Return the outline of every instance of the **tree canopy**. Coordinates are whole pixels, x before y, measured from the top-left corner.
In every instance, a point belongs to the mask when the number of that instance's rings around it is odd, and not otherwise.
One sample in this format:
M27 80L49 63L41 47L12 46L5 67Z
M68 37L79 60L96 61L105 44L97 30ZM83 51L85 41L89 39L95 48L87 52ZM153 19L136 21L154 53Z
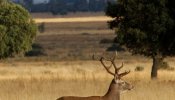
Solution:
M6 0L1 0L0 5L0 59L11 56L20 55L18 54L23 54L27 51L31 49L31 47L34 37L36 36L37 28L35 24L27 10L26 10L22 7L19 5L14 4L9 2Z
M117 35L114 41L122 45L129 49L128 50L134 54L138 54L151 57L153 58L153 62L152 77L157 77L157 65L159 65L154 63L159 59L157 58L162 59L168 56L172 56L175 55L175 2L171 0L118 0L117 2L113 4L109 3L106 11L106 14L114 18L114 20L110 21L109 24L110 28L115 29Z

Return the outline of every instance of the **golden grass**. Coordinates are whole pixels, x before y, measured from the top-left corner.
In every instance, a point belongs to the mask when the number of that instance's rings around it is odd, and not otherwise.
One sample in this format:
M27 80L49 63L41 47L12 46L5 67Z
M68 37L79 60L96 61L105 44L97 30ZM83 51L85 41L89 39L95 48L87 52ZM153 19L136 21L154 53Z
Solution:
M54 100L61 96L70 95L81 96L100 95L104 95L108 88L110 82L112 78L104 69L99 62L93 61L71 61L67 62L64 61L60 62L30 62L26 63L22 62L0 63L0 87L1 85L0 92L0 100ZM121 95L121 100L141 100L139 99L146 100L174 100L175 96L175 71L165 71L159 70L159 76L157 81L151 81L150 76L151 60L147 59L142 61L140 60L124 60L125 66L123 70L130 69L131 73L123 79L128 81L135 86L134 90L128 92ZM145 68L143 72L138 72L134 71L136 66L142 66ZM175 64L174 60L170 60L169 62L173 68ZM121 64L122 59L116 62Z
M41 34L83 34L81 33L96 34L113 33L113 31L108 28L107 21L111 20L112 18L105 16L104 12L97 12L95 13L91 12L83 13L80 12L76 13L70 13L67 15L59 15L53 16L52 14L48 13L32 13L32 15L36 23L45 23L45 32Z
M50 34L48 35L55 34L81 34L85 33L92 34L107 34L114 33L114 31L109 29L108 24L107 26L107 22L103 21L105 22L67 22L61 23L57 22L51 23L45 23L45 32L40 34L41 35L45 35L48 34L46 35Z
M68 18L34 18L35 22L38 23L43 23L41 22L50 23L61 23L70 22L68 23L75 22L106 22L112 19L112 18L105 16L96 16L94 17L82 17Z

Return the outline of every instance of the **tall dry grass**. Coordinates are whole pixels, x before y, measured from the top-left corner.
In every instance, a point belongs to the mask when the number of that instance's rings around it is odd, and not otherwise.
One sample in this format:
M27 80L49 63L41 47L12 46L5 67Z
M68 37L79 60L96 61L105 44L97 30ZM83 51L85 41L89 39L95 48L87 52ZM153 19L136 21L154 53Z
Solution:
M108 88L110 82L112 78L104 69L99 62L93 61L74 61L66 62L34 62L26 63L22 62L0 63L0 100L54 100L59 97L68 95L81 96L104 95ZM159 76L157 81L151 81L150 76L151 60L142 60L144 61L136 60L129 60L131 61L124 60L125 66L123 70L131 70L130 74L123 79L128 81L135 86L134 90L128 92L121 95L121 100L141 100L139 99L146 100L174 100L175 96L175 71L165 71L159 70ZM144 67L144 71L138 72L134 71L137 65ZM174 60L168 61L173 68L175 64ZM119 61L116 62L120 64L123 61Z

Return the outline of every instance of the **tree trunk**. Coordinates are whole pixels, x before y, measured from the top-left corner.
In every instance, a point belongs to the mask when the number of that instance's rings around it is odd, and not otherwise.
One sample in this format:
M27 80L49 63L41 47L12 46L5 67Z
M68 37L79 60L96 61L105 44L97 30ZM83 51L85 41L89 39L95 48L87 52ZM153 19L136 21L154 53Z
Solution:
M153 59L153 63L151 73L151 79L157 79L157 72L159 67L163 61L162 57L160 57L154 56Z

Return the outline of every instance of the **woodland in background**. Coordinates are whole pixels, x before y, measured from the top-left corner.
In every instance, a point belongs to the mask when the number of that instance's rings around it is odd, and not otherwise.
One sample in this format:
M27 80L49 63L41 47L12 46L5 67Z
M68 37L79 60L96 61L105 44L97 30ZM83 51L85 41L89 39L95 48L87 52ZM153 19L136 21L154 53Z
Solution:
M31 12L50 12L55 15L59 14L63 15L68 13L69 12L93 12L104 11L106 7L108 2L114 2L117 0L50 0L50 2L49 3L35 4L32 3L32 0L28 1L30 0L24 0L24 2L20 3L22 5Z

